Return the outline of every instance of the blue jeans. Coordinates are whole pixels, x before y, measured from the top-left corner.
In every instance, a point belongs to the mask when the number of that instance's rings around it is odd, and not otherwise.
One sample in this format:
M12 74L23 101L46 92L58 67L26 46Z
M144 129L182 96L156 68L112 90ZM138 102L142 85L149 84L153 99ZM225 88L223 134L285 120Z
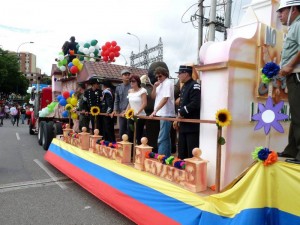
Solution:
M171 142L170 131L172 124L172 122L170 121L161 120L160 123L160 129L158 139L158 154L163 155L164 155L167 157L171 156Z

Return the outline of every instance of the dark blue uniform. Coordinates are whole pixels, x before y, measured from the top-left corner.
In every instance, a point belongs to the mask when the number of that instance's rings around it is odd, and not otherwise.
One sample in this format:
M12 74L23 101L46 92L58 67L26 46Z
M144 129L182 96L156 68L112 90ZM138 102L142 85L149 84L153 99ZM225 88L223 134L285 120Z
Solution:
M114 119L109 116L104 116L103 119L103 139L110 142L115 142L114 125ZM101 112L109 114L112 113L114 105L114 100L112 91L108 88L104 90L103 89L102 95L101 108Z
M191 79L185 83L181 89L180 96L180 101L179 105L178 112L180 116L186 119L200 119L200 103L201 90L200 86L197 82ZM182 159L189 158L193 157L192 151L195 147L199 147L199 131L200 127L198 123L188 123L180 122L179 127L179 134L178 153L178 157Z
M91 88L84 92L83 101L83 108L86 112L90 112L91 107L94 106L98 106L100 109L101 105L101 102L102 92L100 89L96 89L95 91ZM100 133L101 135L102 133L102 121L101 123L102 118L101 116L97 116L97 129L99 129ZM90 119L91 119L92 127L92 131L94 131L95 127L95 116L91 116Z

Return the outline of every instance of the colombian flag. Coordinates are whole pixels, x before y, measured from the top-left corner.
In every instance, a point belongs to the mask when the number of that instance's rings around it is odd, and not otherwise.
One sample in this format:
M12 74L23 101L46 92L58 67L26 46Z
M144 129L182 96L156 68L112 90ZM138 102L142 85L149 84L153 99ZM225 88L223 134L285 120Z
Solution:
M300 225L300 189L300 165L279 162L265 167L262 163L257 163L248 171L244 177L230 189L225 192L204 197L198 194L191 192L151 174L137 170L129 166L121 164L115 161L75 147L57 139L53 140L44 158L59 170L95 196L126 216L137 224L152 225L171 225L175 224L196 225Z

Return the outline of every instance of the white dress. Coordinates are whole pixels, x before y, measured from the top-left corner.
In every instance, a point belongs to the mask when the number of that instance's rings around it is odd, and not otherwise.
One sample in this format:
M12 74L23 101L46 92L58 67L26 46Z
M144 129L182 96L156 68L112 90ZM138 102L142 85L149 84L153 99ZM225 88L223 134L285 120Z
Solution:
M130 106L134 111L135 116L136 114L140 109L142 104L142 94L146 93L147 96L147 90L144 88L140 88L137 92L132 92L127 94L129 95L127 97L129 101ZM144 110L138 115L146 116L146 114Z

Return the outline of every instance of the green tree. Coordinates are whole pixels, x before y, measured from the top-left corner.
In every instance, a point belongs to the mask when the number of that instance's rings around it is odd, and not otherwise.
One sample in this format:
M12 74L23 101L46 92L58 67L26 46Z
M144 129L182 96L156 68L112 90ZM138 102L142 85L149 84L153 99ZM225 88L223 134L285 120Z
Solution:
M14 93L16 94L25 95L29 84L28 80L19 72L19 64L17 55L14 53L6 51L0 48L0 90L6 94Z

